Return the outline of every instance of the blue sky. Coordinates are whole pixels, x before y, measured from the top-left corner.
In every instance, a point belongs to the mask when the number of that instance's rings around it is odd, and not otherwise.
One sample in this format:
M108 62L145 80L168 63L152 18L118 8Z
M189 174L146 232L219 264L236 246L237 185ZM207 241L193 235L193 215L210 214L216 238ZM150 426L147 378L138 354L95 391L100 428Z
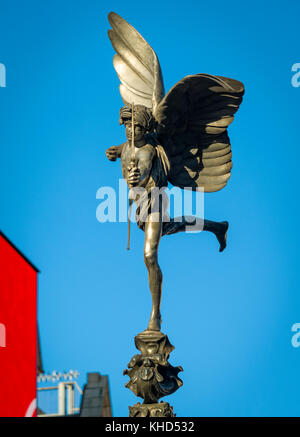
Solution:
M300 89L292 86L292 65L300 61L298 26L299 2L260 1L194 2L182 3L170 1L150 3L111 1L108 8L101 1L84 0L18 1L0 2L0 62L6 65L8 87L0 89L1 120L0 223L2 231L39 267L39 321L44 366L47 371L77 369L81 374L79 381L83 385L88 370L109 374L114 416L125 416L136 398L124 385L128 378L121 375L135 350L133 339L147 324L151 303L143 257L143 233L133 225L131 252L125 251L127 225L123 223L99 223L96 219L96 190L102 186L117 187L121 172L119 163L110 163L103 154L106 148L124 141L124 129L118 125L118 111L122 104L118 89L118 80L112 65L113 50L107 36L107 15L112 9L137 28L157 52L163 72L166 91L187 74L206 73L232 77L245 83L246 92L243 103L230 130L234 165L231 179L225 190L205 196L205 218L229 221L228 248L220 255L215 238L205 233L165 237L160 244L160 264L164 274L162 306L164 331L176 348L170 359L171 364L183 366L183 387L168 398L178 416L283 416L300 414L299 381L300 349L291 346L291 326L300 320L298 250L300 241L298 229L299 215L299 109Z

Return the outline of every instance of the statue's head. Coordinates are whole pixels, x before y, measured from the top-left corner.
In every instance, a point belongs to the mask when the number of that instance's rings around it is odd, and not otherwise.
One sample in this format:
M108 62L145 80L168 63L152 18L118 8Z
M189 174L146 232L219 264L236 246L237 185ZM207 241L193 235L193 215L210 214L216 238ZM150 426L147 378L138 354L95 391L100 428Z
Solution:
M154 127L154 119L151 110L146 107L142 105L134 105L134 124L135 128L134 131L135 139L137 142L143 139L144 135L153 131ZM119 118L120 125L124 124L127 138L130 142L132 139L132 108L129 106L125 106L120 109L120 120Z

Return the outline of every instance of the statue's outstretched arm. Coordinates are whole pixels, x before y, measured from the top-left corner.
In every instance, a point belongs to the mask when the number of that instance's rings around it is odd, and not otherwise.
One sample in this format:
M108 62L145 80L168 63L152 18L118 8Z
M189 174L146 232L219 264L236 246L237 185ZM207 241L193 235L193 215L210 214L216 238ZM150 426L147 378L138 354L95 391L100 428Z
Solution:
M111 161L116 161L118 157L119 159L121 156L122 151L124 144L124 143L118 146L113 146L107 149L105 153L106 153L107 158Z

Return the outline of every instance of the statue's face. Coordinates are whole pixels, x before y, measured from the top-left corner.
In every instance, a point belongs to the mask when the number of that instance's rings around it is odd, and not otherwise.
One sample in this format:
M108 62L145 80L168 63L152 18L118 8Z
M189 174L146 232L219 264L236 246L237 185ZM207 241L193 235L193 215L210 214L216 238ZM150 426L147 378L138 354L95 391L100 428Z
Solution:
M134 129L134 135L135 141L139 141L142 140L145 134L145 130L144 127L139 124L135 124ZM131 141L132 139L132 122L129 120L125 122L125 130L128 141Z

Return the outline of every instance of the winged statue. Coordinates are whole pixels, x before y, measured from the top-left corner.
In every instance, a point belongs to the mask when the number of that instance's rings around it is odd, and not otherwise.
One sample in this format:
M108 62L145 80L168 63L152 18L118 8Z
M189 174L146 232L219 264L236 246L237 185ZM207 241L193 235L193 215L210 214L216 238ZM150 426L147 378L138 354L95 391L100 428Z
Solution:
M197 74L186 76L178 82L165 94L162 73L158 58L154 50L134 28L118 14L111 12L108 17L111 28L108 32L109 38L116 53L113 58L113 64L120 81L120 92L124 105L120 111L120 124L124 124L127 141L118 146L113 146L106 150L107 159L114 161L120 157L123 177L127 180L129 189L138 188L142 190L137 197L137 224L145 232L144 259L149 275L149 285L152 298L152 310L148 326L145 332L160 331L161 327L160 307L162 284L162 273L158 263L158 247L162 236L186 231L187 227L214 233L219 243L219 249L222 253L226 246L228 221L216 222L201 218L188 216L170 218L167 213L166 203L160 197L152 195L155 190L163 190L170 182L173 186L197 191L216 192L225 187L231 175L232 163L232 154L227 129L232 122L241 103L244 92L244 86L240 81L220 76L205 74Z

